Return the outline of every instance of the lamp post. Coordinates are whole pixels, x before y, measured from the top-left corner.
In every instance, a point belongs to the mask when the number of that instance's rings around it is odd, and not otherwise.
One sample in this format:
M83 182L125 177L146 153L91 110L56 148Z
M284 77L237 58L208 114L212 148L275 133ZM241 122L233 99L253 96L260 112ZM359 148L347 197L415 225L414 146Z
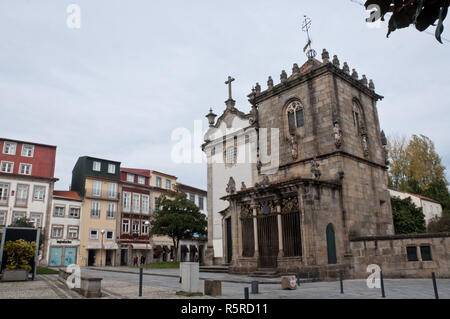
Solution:
M101 231L102 238L101 236L101 245L100 260L100 266L102 266L103 256L102 257L103 249L103 238L105 231L103 228Z

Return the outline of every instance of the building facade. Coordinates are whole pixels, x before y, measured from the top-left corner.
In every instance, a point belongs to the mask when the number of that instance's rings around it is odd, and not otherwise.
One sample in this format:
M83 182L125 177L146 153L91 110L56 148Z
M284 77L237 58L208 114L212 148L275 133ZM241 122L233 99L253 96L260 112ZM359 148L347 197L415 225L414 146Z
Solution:
M50 218L50 226L48 234L47 257L47 264L54 267L61 266L67 266L71 264L77 264L81 261L80 254L80 238L82 211L82 200L76 191L53 191L53 197L52 208Z
M352 73L346 62L342 67L336 55L331 61L328 52L324 49L321 61L311 57L301 66L294 64L290 76L283 70L277 85L270 76L265 90L257 83L248 97L252 109L247 115L237 109L229 87L229 96L224 113L216 121L212 109L207 116L210 124L203 147L208 159L208 187L209 217L208 248L213 248L214 256L207 255L209 262L229 263L231 272L257 274L263 271L274 273L294 273L299 266L303 277L336 278L340 269L351 277L358 277L369 264L386 260L387 275L407 274L407 270L419 271L408 264L408 245L424 246L426 240L434 260L423 260L429 263L425 274L435 270L441 277L450 273L448 266L448 252L435 245L438 241L428 238L399 238L395 236L387 181L388 157L385 137L379 122L377 104L383 97L376 93L374 84L363 75L361 79L355 69ZM213 220L222 215L222 255L216 252L216 237ZM381 259L367 247L383 239L398 250L385 249ZM239 153L244 153L244 160L239 160ZM230 85L233 78L225 82ZM217 206L218 198L223 202Z
M82 266L115 266L120 264L120 257L118 243L119 233L117 232L118 222L120 218L118 207L119 207L120 162L85 156L79 158L72 172L72 179L71 190L77 192L83 200L81 216L80 241L78 264Z
M8 226L16 220L22 218L26 218L32 220L37 227L41 228L41 236L43 236L43 247L47 246L47 233L49 228L51 207L54 184L57 180L54 176L56 151L56 146L35 143L8 139L0 138L0 225ZM47 259L47 254L46 249L42 249L39 256L39 261L44 264Z
M421 208L423 213L425 217L425 222L427 226L431 220L435 218L438 218L442 216L442 205L437 201L427 197L421 195L398 191L397 190L389 189L390 195L392 197L397 197L401 199L410 198L413 203L414 203L416 207Z
M178 260L183 261L197 261L203 264L205 255L207 238L203 236L198 235L193 238L180 240L179 246L178 256ZM188 199L195 204L196 204L202 214L203 214L207 217L208 216L207 207L207 192L201 189L184 184L178 182L176 186L177 191L180 192L185 193Z
M152 211L151 202L150 170L141 169L121 168L120 184L121 204L120 222L118 229L118 233L120 233L119 245L120 251L120 266L131 265L135 256L138 256L140 262L141 255L145 257L145 263L151 262L153 258L149 235L150 223L150 216Z

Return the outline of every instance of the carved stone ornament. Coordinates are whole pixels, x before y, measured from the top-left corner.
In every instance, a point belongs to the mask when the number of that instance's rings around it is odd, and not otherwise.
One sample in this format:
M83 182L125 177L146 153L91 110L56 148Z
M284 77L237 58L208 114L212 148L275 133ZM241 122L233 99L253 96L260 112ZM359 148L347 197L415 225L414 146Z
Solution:
M271 76L269 76L268 79L267 83L268 89L268 90L272 90L274 85L274 84L273 80Z
M252 125L256 123L257 123L258 119L258 111L256 106L252 106L252 108L250 112L249 120L249 124Z
M240 217L243 218L252 218L252 211L251 206L247 204L248 205L242 205L241 208L241 212Z
M280 76L280 79L281 83L286 83L287 81L287 74L285 70L282 70L282 72Z
M234 180L233 177L230 177L229 181L227 185L226 192L229 194L234 194L236 191L236 185Z
M247 187L245 183L243 181L241 185L241 190L248 188Z
M287 198L282 200L281 208L281 212L284 213L298 212L299 211L299 207L298 198L296 195L295 197Z
M258 183L255 183L255 187L258 188L262 188L266 187L270 185L270 182L268 177L267 175L263 178L262 182Z
M286 139L289 144L289 145L291 152L292 159L295 160L298 158L298 146L297 137L295 133L296 132L291 132L290 134Z
M318 180L320 179L321 173L320 169L319 168L320 164L315 161L317 160L313 159L311 162L311 170L312 178Z
M367 136L366 134L362 134L361 137L361 142L363 150L363 153L366 158L369 154L369 150L368 145Z
M387 139L383 130L381 132L381 142L385 159L385 164L388 165L389 165L389 153L387 145Z
M335 142L336 148L340 148L342 144L342 130L341 130L339 122L336 122L335 121L333 130Z

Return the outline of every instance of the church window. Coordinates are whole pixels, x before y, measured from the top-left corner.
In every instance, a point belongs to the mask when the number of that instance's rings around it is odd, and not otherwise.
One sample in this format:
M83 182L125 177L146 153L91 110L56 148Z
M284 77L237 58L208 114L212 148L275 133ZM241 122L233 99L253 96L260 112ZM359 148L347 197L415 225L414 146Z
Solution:
M304 119L303 108L300 102L298 101L294 101L289 105L287 109L288 117L289 129L290 131L300 127L304 126Z
M228 147L226 151L226 163L229 164L233 164L235 163L236 153L236 148L233 146L229 147Z

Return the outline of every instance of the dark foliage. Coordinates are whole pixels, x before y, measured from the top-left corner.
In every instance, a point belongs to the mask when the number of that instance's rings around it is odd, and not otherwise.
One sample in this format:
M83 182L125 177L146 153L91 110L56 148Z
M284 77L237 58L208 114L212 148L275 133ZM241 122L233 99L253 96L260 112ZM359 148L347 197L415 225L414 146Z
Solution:
M395 30L408 27L411 25L415 25L416 29L421 32L437 22L435 34L436 39L442 44L441 36L444 30L443 22L447 15L450 4L450 0L368 0L365 4L366 10L370 5L375 5L379 7L381 18L384 22L384 17L389 11L392 15L389 21L388 32L387 37Z

